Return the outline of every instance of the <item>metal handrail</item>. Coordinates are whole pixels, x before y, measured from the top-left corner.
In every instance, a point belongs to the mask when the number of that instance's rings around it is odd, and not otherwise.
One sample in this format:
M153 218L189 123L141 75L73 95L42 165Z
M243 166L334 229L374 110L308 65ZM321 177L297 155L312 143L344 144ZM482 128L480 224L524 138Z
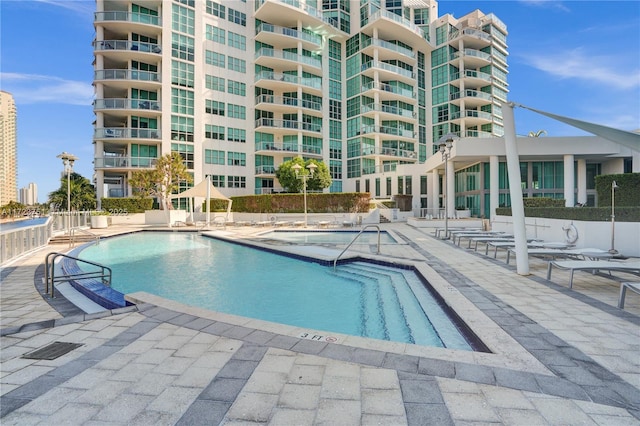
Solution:
M99 244L100 238L99 236L89 231L85 230L81 228L73 227L70 231L70 236L69 243L71 247L75 246L75 232L77 231L86 235L88 235L95 239L96 244Z
M336 258L334 261L334 271L336 270L337 262L339 259L350 247L367 228L369 228L373 227L377 229L377 235L378 239L377 244L377 250L376 254L380 254L380 229L378 225L365 225L360 231L354 238L342 251Z
M54 283L69 281L77 279L100 278L103 285L110 287L112 275L112 269L108 267L98 263L85 260L62 253L56 252L51 252L46 255L45 262L45 294L49 293L49 284L51 284L51 297L55 298L55 290ZM101 271L85 272L74 274L65 274L61 277L57 278L55 276L55 262L58 257L63 257L95 266L101 268Z

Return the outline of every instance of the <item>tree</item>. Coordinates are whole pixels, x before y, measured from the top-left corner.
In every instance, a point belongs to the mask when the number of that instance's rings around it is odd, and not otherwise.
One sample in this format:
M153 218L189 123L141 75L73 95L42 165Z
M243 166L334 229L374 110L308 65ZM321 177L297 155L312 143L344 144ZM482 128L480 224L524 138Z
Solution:
M543 129L536 132L532 131L529 132L528 137L539 137L547 134L547 131Z
M301 158L297 157L289 161L282 163L276 171L276 176L281 185L289 192L303 192L303 180L298 177L292 167L296 164L300 165L303 169L299 173L309 174L308 165L311 164L317 165L313 175L307 179L307 190L315 191L319 191L329 187L332 182L328 168L325 163L311 159L306 161Z
M56 206L54 208L65 211L70 209L67 203L67 188L69 183L70 189L70 194L71 210L92 210L96 208L96 195L95 188L88 179L73 171L69 176L69 182L68 184L66 173L60 180L61 184L59 189L48 194L48 204Z
M172 194L178 191L181 183L190 183L194 180L188 171L183 159L179 153L173 152L158 159L155 169L149 170L144 170L133 172L129 183L133 188L135 193L142 198L154 196L159 198L161 209L167 210L171 209L169 200Z

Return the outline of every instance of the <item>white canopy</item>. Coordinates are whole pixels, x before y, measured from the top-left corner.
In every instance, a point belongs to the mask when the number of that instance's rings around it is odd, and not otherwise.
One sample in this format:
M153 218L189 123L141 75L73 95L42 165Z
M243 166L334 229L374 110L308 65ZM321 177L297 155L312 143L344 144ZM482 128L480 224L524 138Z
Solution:
M213 199L220 199L228 201L227 210L227 218L229 217L233 200L223 195L213 184L210 183L208 176L207 179L202 181L193 187L178 194L171 195L171 198L205 198L207 201ZM207 225L209 224L210 202L206 202L207 220Z

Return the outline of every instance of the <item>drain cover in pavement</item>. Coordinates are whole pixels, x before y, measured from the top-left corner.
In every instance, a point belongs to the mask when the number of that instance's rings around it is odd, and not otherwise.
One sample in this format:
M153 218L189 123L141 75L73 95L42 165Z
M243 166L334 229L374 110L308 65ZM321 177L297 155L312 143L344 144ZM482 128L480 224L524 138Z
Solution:
M61 356L66 354L79 347L83 344L64 342L54 342L44 347L30 352L22 356L22 358L30 359L45 360L53 360Z

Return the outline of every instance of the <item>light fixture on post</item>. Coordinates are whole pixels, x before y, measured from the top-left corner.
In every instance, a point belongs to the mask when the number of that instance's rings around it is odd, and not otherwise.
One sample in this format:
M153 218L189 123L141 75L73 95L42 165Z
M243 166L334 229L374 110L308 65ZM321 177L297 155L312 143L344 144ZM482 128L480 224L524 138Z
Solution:
M440 139L439 151L445 164L443 191L443 196L445 211L445 226L444 239L449 239L448 224L448 216L449 214L448 203L450 195L448 189L449 184L448 179L448 160L449 160L454 139L454 135L448 134Z
M70 175L72 171L74 163L78 158L72 154L65 152L63 152L56 157L62 159L64 170L67 175L67 209L68 213L67 226L67 232L71 235L71 222L70 185Z
M298 164L293 165L292 168L295 173L297 179L302 179L303 183L303 188L304 210L304 227L306 228L308 223L307 218L307 179L312 178L317 167L314 163L311 163L306 167L309 171L309 173L301 172L303 168Z
M619 187L614 179L611 185L611 247L609 253L614 255L619 253L614 247L615 235L615 190Z

